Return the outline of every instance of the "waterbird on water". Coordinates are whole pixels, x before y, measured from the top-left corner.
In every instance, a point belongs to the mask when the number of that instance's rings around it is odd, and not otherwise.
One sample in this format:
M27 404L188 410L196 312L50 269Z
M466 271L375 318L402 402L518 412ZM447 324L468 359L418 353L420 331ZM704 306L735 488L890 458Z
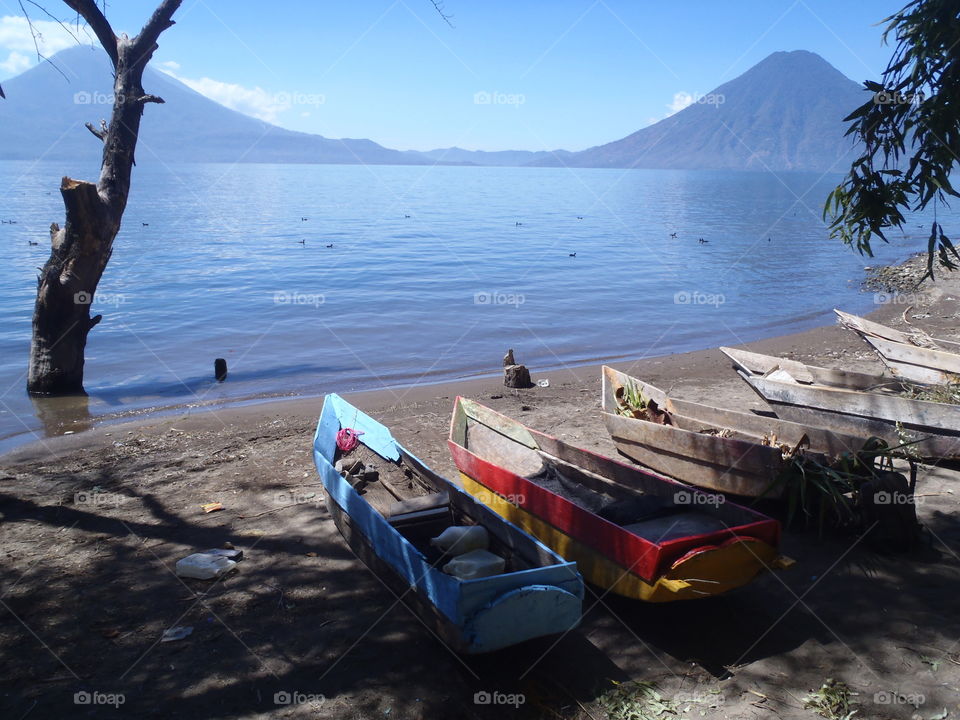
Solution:
M670 234L670 237L675 239L676 237L677 239L677 233L675 232Z
M328 248L332 248L335 246L332 244L327 244L326 247Z
M298 240L299 244L303 244L305 247L305 239L303 239L299 241Z
M569 254L569 257L576 257L576 252Z
M39 245L39 243L34 241L28 241L28 245L35 246Z
M709 240L706 240L702 237L698 239L698 243L701 244L705 244L709 243Z
M515 222L515 226L522 226L522 223L520 222Z
M583 220L583 216L577 216L578 221L579 220Z
M301 217L301 221L306 221L309 219L306 217Z
M149 225L149 223L147 223L143 222L142 225L144 227L148 227Z

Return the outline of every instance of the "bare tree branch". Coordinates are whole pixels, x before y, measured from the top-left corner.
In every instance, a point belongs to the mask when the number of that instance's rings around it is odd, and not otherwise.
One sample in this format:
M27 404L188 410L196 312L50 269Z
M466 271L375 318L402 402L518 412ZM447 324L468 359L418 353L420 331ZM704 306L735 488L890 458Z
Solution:
M79 14L93 30L104 49L110 58L115 69L118 65L119 59L117 47L117 38L110 24L96 4L95 0L64 0L65 4Z
M164 0L146 23L134 40L134 45L137 55L145 54L149 57L156 48L157 41L161 33L175 24L171 17L181 4L182 0Z
M77 36L65 23L55 16L51 14L48 10L34 0L25 0L30 4L37 8L53 21L55 22L71 36L79 45L81 41ZM22 10L23 6L22 0L19 3ZM78 27L78 33L79 31L79 25Z
M452 28L454 28L452 23L453 15L448 15L444 9L443 0L431 0L431 2L442 19Z
M101 120L100 129L96 128L89 122L85 123L85 125L88 130L102 141L105 140L108 133L108 128L105 120Z
M35 47L35 51L39 59L41 55L39 49L37 38L37 32L29 15L23 5L22 1L18 0L18 3L28 23L28 26L30 30L33 43Z
M69 80L64 72L51 60L42 54L39 49L38 38L43 36L35 29L32 21L23 4L22 0L17 0L23 14L28 23L28 25L35 48L38 62L46 62L50 65L67 80ZM2 91L0 91L0 96L4 97Z

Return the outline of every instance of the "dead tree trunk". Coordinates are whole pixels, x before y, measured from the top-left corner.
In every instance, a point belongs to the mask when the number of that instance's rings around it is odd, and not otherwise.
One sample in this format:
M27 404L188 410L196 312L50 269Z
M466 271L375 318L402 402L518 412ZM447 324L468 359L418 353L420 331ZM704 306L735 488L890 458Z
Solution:
M83 393L84 352L89 331L103 318L99 314L91 318L90 309L98 284L111 255L113 242L119 231L129 192L131 175L142 113L146 103L162 103L163 99L146 93L142 86L143 72L156 49L160 34L173 25L172 16L183 0L164 0L137 36L131 39L124 34L117 37L94 0L63 0L67 5L81 15L94 31L112 61L115 74L113 107L109 125L102 129L87 126L104 144L100 175L97 184L64 177L60 188L66 211L65 226L51 226L51 253L40 273L32 324L33 328L27 388L32 395Z

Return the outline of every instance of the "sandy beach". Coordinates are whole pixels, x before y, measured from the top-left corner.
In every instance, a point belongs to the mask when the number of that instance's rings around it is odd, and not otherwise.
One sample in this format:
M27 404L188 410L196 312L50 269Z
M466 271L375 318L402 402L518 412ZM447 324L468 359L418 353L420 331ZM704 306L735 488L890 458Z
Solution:
M960 585L957 473L924 466L918 486L918 515L928 530L928 545L912 555L878 556L847 535L792 529L784 533L784 550L797 564L721 598L662 606L644 605L588 590L581 627L566 635L468 659L452 655L351 553L330 521L311 457L311 441L322 398L296 398L105 425L17 448L0 457L0 515L4 620L0 628L0 710L5 717L79 717L73 695L82 692L122 695L123 705L84 708L84 717L270 717L391 718L608 717L597 699L620 681L654 682L685 718L812 718L802 700L829 678L845 680L857 694L861 718L960 717L960 622L952 610ZM453 398L466 395L572 444L617 456L600 420L600 367L585 366L545 372L530 368L534 381L547 378L550 386L511 391L498 377L346 395L349 400L387 425L401 442L447 477L457 476L445 444ZM612 364L683 398L745 410L765 407L716 349ZM882 285L873 319L897 327L908 321L938 337L958 339L960 277L944 277L911 293L918 260L902 278L889 270L880 279L905 291L894 296ZM854 334L832 325L748 344L749 349L825 366L881 371L873 352ZM177 558L228 542L245 551L239 572L213 584L177 578L171 570ZM475 692L523 695L518 707L475 704ZM164 628L193 626L192 635L178 642L158 643ZM277 692L300 693L303 704L276 705ZM490 369L495 372L504 348L490 348ZM205 515L200 505L220 501L225 509Z

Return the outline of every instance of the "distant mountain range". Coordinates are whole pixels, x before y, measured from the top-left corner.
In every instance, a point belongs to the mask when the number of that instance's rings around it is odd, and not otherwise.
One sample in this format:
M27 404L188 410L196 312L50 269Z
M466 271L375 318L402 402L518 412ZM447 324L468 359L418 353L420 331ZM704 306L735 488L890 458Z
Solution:
M219 105L165 74L148 67L143 86L166 101L162 108L149 106L142 122L139 156L154 155L168 161L379 164L425 165L540 166L757 170L842 170L852 151L842 119L864 101L865 91L813 52L775 52L742 75L708 93L680 112L619 140L578 152L476 151L452 148L422 152L393 150L366 139L337 139L286 130ZM109 117L112 72L106 54L82 45L58 53L53 60L57 68L43 63L3 83L6 100L0 100L0 159L99 158L100 146L83 124Z
M206 98L170 76L148 67L144 75L144 89L165 99L165 106L148 106L142 119L138 157L155 155L167 161L311 163L434 164L430 158L412 156L365 139L329 139L322 136L286 130L235 111ZM101 118L109 119L112 99L112 68L104 51L86 46L78 46L60 52L51 59L56 67L43 63L2 84L7 100L0 100L0 159L22 159L80 157L99 158L103 147L84 127L85 121L97 125ZM56 68L68 76L68 83Z
M454 147L445 149L439 149L412 154L427 157L434 161L487 166L520 166L544 163L552 158L568 159L573 157L575 153L563 150L534 152L530 151L472 151Z

